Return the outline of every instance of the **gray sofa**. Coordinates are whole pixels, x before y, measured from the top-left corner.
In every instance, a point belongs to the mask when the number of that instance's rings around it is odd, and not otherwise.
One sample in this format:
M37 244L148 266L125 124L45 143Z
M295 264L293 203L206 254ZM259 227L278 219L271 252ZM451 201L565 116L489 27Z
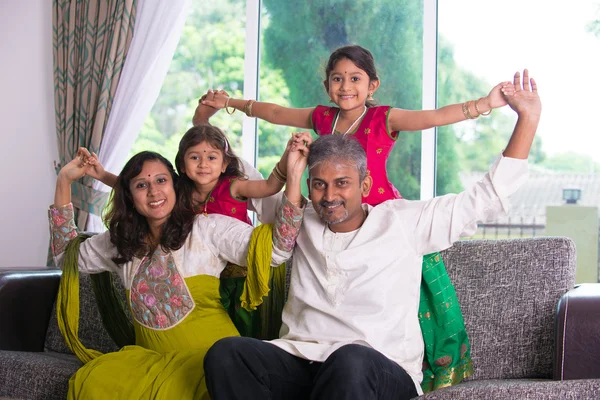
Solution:
M600 399L600 375L600 355L588 357L587 374L579 375L589 379L553 380L553 375L564 378L564 365L576 366L568 373L569 378L578 378L577 359L569 359L569 345L575 336L576 348L589 345L591 349L599 347L597 343L586 343L573 328L576 324L569 322L570 334L563 324L557 325L556 311L560 298L573 288L575 272L575 247L571 240L564 238L538 238L494 241L462 241L442 253L461 305L471 342L475 375L459 385L435 391L422 396L427 399ZM53 304L61 272L44 269L0 269L0 396L24 399L65 399L69 379L81 364L68 350L58 329ZM83 276L80 289L81 303L80 336L85 345L105 352L117 349L102 327L88 277ZM586 299L592 298L592 306L600 310L600 288L587 285ZM582 315L572 309L563 315ZM596 311L598 318L595 327L600 326L600 311ZM554 336L560 334L558 347Z

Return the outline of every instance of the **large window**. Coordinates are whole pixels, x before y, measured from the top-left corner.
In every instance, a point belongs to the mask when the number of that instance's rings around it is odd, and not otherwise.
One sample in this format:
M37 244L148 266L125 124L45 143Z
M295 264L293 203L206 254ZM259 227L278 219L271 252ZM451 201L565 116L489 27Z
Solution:
M349 44L358 44L370 50L373 54L382 84L374 97L379 104L407 108L420 108L422 103L422 71L423 5L421 1L406 1L401 4L396 0L373 0L368 2L319 0L310 2L284 2L277 0L264 0L261 16L261 77L259 92L261 100L281 103L294 107L313 107L320 104L328 105L328 98L323 85L325 64L332 51L341 46ZM401 134L388 161L388 175L405 198L419 198L420 186L421 135L416 131ZM265 122L259 122L259 165L265 167L264 172L268 171L281 154L292 129L273 126Z
M367 2L347 0L317 0L309 2L289 2L273 0L226 0L215 2L195 1L160 95L131 152L154 148L174 160L179 139L189 126L198 98L209 88L223 88L236 97L254 98L294 107L310 107L329 102L322 85L325 62L333 49L352 42L368 48L374 55L382 85L376 96L377 103L412 109L434 106L436 93L438 106L474 99L486 95L497 82L511 79L514 72L527 67L538 81L544 109L539 131L530 157L531 171L529 183L513 197L513 208L506 217L481 226L475 237L488 239L550 235L572 236L577 242L579 260L588 265L589 274L578 274L578 281L598 281L598 224L597 207L600 202L600 161L598 128L594 120L600 88L600 0L583 0L564 4L538 0L511 0L480 2L473 0L374 0ZM506 143L515 121L515 114L507 106L489 116L438 129L435 142L433 132L402 132L388 161L388 175L405 198L414 199L453 192L457 192L479 179ZM221 111L210 121L226 131L235 149L266 176L280 156L292 129L246 118L240 111L231 116ZM568 200L562 199L575 193L580 198Z
M177 151L179 140L188 128L192 126L192 119L199 97L205 93L208 88L220 88L228 91L232 96L241 97L244 84L244 64L246 25L245 0L224 0L209 2L194 0L179 43L158 98L143 126L132 149L131 155L143 150L156 150L173 162ZM239 112L230 117L224 112L219 112L211 119L211 123L225 130L235 150L241 153L242 116Z
M439 0L438 5L438 105L460 102L486 95L494 85L504 80L511 80L513 73L526 67L539 84L543 107L542 119L530 158L530 179L512 199L512 207L507 216L480 226L476 237L489 239L549 235L570 236L576 241L578 254L577 281L598 281L598 207L600 203L600 154L597 149L600 142L596 120L600 82L600 43L599 0L582 0L566 4L561 2L506 0L481 3L475 0ZM437 194L459 191L479 179L502 149L511 133L516 119L515 113L506 108L494 111L492 115L438 130L437 175Z

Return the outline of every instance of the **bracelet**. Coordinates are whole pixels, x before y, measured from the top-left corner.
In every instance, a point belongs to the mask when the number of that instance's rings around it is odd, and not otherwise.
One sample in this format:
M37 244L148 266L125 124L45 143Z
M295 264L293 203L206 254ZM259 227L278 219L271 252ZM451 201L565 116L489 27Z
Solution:
M273 174L276 179L282 183L285 183L287 180L287 175L282 173L282 172L279 167L279 161L275 166L273 170Z
M229 102L231 98L232 97L227 97L227 99L225 103L225 109L228 114L231 115L235 113L236 109L232 107L233 111L230 112L228 106L229 108Z
M479 109L477 105L478 101L482 99L480 98L473 104L475 105L475 109L479 115L487 116L491 114L492 109L491 109L486 113L482 113Z
M470 113L468 106L469 101L462 103L462 110L464 115L466 119L473 119L473 118Z
M249 117L254 117L252 113L252 106L255 101L251 99L247 101L244 106L244 110L245 114Z
M285 184L287 180L287 176L283 175L278 166L278 162L273 169L272 174L276 180L283 184Z
M275 168L277 172L283 179L287 180L287 174L283 174L279 166L279 161L278 161L275 166Z
M287 182L283 178L276 173L275 169L274 168L271 174L274 178L282 184L284 184Z

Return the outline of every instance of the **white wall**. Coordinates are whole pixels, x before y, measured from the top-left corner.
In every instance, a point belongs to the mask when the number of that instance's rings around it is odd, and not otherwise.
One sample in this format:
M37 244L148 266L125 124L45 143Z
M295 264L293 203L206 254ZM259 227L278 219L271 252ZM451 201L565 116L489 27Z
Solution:
M57 158L53 97L52 32L52 2L48 0L28 0L10 1L2 0L0 6L0 114L1 118L0 165L2 180L0 184L0 267L20 266L44 266L46 262L48 239L47 207L52 203L56 176L52 162Z

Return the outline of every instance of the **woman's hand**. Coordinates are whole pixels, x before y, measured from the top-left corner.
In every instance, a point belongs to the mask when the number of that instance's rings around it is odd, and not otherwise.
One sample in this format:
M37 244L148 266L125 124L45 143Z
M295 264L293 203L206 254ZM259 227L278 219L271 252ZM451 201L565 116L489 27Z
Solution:
M80 147L75 158L70 162L61 168L57 177L62 180L67 181L70 183L84 176L89 172L92 167L90 161L93 157L86 148Z
M208 106L216 109L220 109L225 108L226 103L229 96L227 92L223 90L217 90L209 89L205 95L201 99L200 104Z
M207 94L204 94L198 101L198 106L196 107L194 115L192 119L193 125L196 126L202 124L210 124L209 120L219 109L203 104L203 101L207 98ZM227 92L223 90L219 90L218 94L229 96Z

